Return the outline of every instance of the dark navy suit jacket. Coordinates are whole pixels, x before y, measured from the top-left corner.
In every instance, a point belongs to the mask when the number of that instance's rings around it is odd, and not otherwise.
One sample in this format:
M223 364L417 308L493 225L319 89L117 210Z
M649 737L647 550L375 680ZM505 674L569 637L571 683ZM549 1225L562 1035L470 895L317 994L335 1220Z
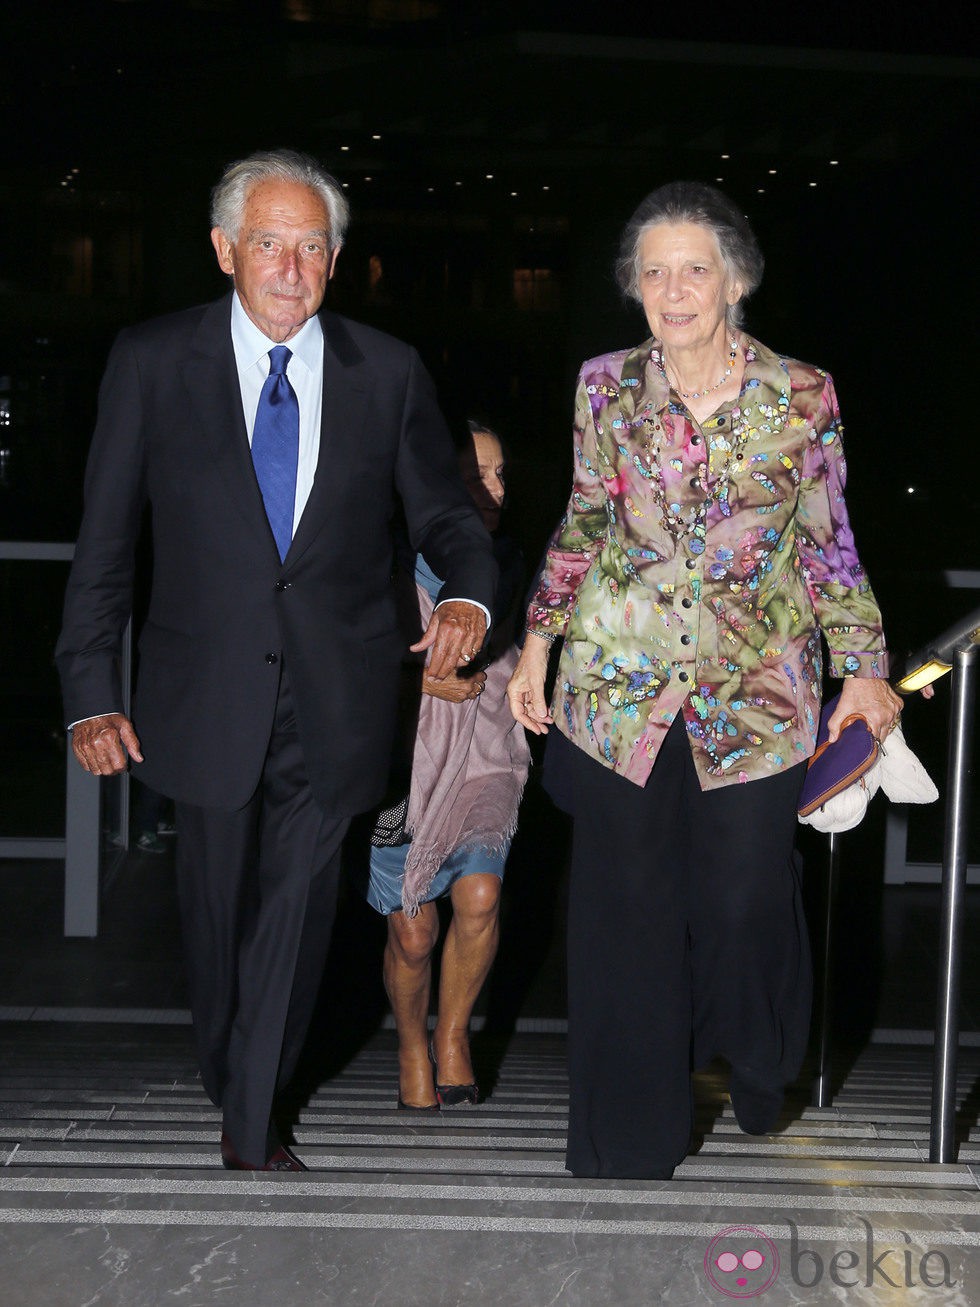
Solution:
M253 470L231 337L231 295L216 303L144 323L120 333L109 358L86 477L86 505L66 597L64 624L57 652L68 722L123 708L118 666L121 634L131 609L135 548L146 503L152 518L152 590L142 635L133 719L146 761L133 769L151 787L184 802L227 808L244 805L258 784L271 732L282 660L288 672L312 790L330 814L343 817L373 806L384 790L403 648L392 592L392 524L400 498L412 543L446 581L440 598L469 598L492 608L495 573L491 544L456 470L454 453L428 377L413 348L379 332L324 310L323 406L317 473L287 558L280 562Z

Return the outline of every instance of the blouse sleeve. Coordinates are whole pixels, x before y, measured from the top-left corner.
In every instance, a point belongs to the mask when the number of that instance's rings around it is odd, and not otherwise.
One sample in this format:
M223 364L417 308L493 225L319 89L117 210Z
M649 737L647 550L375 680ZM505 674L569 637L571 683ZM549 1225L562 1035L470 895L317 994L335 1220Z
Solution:
M846 676L885 678L889 671L880 610L857 553L844 498L846 466L841 437L842 427L833 381L828 374L814 424L815 435L804 462L797 518L797 550L803 577L829 650L831 675Z
M608 521L605 493L598 469L597 439L593 412L584 378L580 373L575 402L574 450L574 472L572 492L564 515L549 542L535 591L528 610L527 631L551 637L564 632L577 593L595 557L607 539Z

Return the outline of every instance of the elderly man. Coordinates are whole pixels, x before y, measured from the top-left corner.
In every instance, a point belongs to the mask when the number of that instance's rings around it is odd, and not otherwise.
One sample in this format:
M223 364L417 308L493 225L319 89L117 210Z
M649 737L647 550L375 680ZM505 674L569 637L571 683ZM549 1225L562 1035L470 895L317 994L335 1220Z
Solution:
M450 678L482 647L495 576L490 540L463 486L429 380L412 348L320 308L342 244L349 209L340 186L312 160L286 151L252 156L228 168L212 195L212 244L234 291L219 301L122 331L108 361L86 479L86 506L68 589L57 656L75 756L94 775L114 775L130 763L147 784L176 800L178 889L196 1040L204 1085L223 1115L222 1159L230 1170L304 1170L275 1132L273 1098L295 1069L321 978L335 910L340 847L351 816L377 803L385 783L401 653L391 584L391 524L400 498L410 537L445 582L436 611L416 649L428 649L432 677ZM135 547L145 504L152 510L153 575L132 722L123 715L118 667L120 636L130 610Z

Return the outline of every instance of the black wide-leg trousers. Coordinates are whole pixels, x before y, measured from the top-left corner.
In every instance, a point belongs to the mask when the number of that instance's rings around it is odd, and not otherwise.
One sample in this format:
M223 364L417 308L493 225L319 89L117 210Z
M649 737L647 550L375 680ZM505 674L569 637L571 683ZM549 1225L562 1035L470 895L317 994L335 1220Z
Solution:
M805 769L800 765L766 779L701 791L681 717L667 736L646 787L638 787L601 766L565 740L554 741L561 754L562 790L574 817L568 933L570 1119L566 1165L576 1176L658 1178L680 1162L689 1150L693 1124L691 1070L721 1054L745 1084L779 1090L797 1076L807 1043L812 989L810 954L801 900L800 863L794 849L797 798Z
M241 1159L260 1167L279 1144L271 1120L274 1097L294 1071L313 1012L329 946L337 899L341 845L350 820L331 817L317 804L309 785L286 672L283 668L273 730L259 786L245 807L231 811L180 803L176 807L178 892L195 1037L204 1088L223 1114L223 1128Z

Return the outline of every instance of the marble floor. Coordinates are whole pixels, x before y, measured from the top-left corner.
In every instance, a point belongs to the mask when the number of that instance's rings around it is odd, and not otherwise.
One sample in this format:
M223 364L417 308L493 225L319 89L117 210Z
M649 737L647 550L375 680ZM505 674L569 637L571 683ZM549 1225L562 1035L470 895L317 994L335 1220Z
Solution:
M0 863L0 1304L5 1307L203 1307L224 1301L245 1307L415 1307L695 1304L754 1299L768 1303L980 1303L980 951L969 946L963 959L957 1161L943 1166L928 1163L931 1032L939 935L938 891L931 887L884 887L858 841L845 866L838 914L833 1099L825 1108L812 1107L812 1061L789 1097L785 1117L771 1137L745 1137L732 1117L721 1066L697 1078L698 1143L670 1183L582 1181L565 1173L562 1154L567 1107L563 1031L561 829L542 810L518 839L505 890L503 948L479 1012L474 1047L487 1101L431 1119L394 1111L396 1061L378 969L384 928L350 887L344 893L322 1005L294 1105L295 1146L311 1169L306 1176L237 1176L221 1171L216 1146L218 1122L194 1071L169 854L131 854L105 895L98 939L64 939L61 934L62 871L55 863ZM980 901L972 889L967 902L967 939L976 939Z
M810 1107L802 1083L790 1097L784 1118L771 1136L745 1137L733 1119L720 1067L697 1078L697 1146L669 1183L580 1180L566 1174L562 1155L567 1099L561 1037L536 1035L477 1041L481 1074L492 1093L480 1106L425 1118L393 1110L397 1058L392 1034L377 1033L346 1066L294 1105L294 1146L311 1169L305 1176L237 1176L221 1171L216 1147L217 1115L200 1090L186 1026L4 1021L0 1026L0 1290L5 1307L156 1307L170 1303L198 1307L225 1301L250 1307L306 1307L311 1304L509 1304L519 1307L720 1303L751 1298L770 1303L953 1303L968 1307L980 1300L980 1052L965 1051L960 1064L962 1142L956 1164L928 1164L929 1058L922 1047L873 1045L854 1061L829 1107Z

